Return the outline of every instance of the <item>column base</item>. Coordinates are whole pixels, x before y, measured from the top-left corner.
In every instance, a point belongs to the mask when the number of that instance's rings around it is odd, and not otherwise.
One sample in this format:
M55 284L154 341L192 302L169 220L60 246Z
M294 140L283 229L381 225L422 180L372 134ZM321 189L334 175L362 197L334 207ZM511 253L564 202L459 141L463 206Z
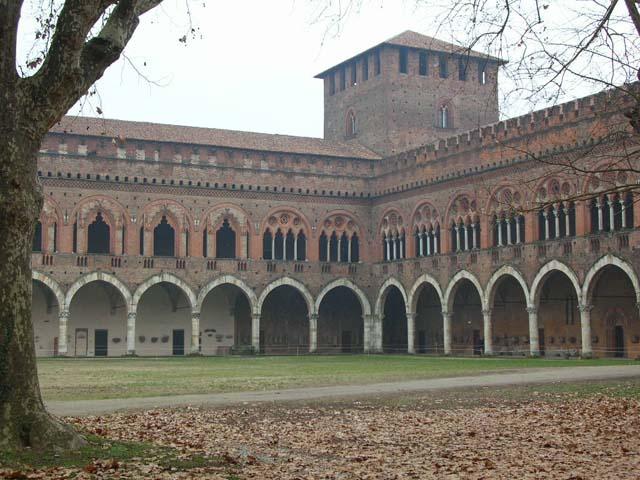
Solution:
M203 356L202 353L198 352L191 352L185 356L190 357L201 357Z
M594 357L593 352L583 352L585 353L581 353L580 356L581 359L593 359Z
M542 356L540 351L533 351L529 353L529 357L532 358L541 358Z
M121 356L123 357L138 357L137 353L134 351L130 351L123 355Z

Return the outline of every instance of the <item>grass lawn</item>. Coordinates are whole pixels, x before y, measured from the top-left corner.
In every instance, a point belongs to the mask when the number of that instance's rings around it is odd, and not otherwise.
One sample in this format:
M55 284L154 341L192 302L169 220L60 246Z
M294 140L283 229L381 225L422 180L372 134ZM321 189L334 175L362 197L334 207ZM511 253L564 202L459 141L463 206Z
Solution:
M639 364L632 360L601 359L595 360L563 360L496 358L450 358L402 355L354 355L355 356L245 357L130 358L96 359L38 359L38 366L41 390L45 400L68 400L120 398L241 391L253 391L325 385L359 384L477 374L523 368Z

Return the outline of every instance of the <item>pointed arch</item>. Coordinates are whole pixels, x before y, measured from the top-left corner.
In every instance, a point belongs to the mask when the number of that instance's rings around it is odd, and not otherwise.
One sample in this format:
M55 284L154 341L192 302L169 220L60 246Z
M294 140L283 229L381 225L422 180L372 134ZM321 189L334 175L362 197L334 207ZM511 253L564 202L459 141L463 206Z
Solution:
M371 315L371 306L369 301L364 292L353 282L347 279L340 278L335 280L334 280L325 286L318 295L315 302L315 312L319 312L321 303L326 294L335 288L342 286L347 288L353 291L359 299L362 309L363 315Z
M563 272L570 280L573 286L579 303L582 303L582 297L580 283L577 276L573 270L565 264L557 260L551 260L539 269L532 283L529 297L533 307L538 307L540 298L540 287L544 282L548 275L555 271Z
M280 286L290 286L298 290L302 295L307 305L309 315L317 313L315 310L315 306L312 295L304 284L290 277L282 277L268 284L263 290L260 295L255 306L254 314L259 315L261 314L263 304L269 293Z
M72 301L74 296L80 288L89 283L96 281L102 281L110 284L114 287L121 293L126 305L130 308L132 301L132 296L127 286L119 279L115 276L105 272L100 271L96 272L92 272L82 276L71 285L66 294L63 308L68 309Z
M461 270L455 274L448 284L444 296L443 308L445 305L448 311L453 311L453 303L458 284L461 280L466 279L470 281L474 285L481 300L483 310L486 309L484 293L480 283L475 275L470 272L465 270Z
M494 302L495 293L497 285L500 279L505 276L509 276L515 279L521 285L526 302L527 307L531 307L530 294L530 290L522 274L515 268L509 265L504 265L492 274L485 288L485 296L484 303L487 308L491 309Z
M375 305L375 314L381 318L382 312L384 305L384 301L386 296L386 292L389 287L393 286L397 287L401 294L405 303L405 308L408 309L408 297L404 287L401 282L394 277L389 277L383 284L380 288L377 297Z
M250 304L251 311L253 312L258 300L254 290L241 280L231 275L223 275L211 281L201 289L198 295L196 304L197 306L197 310L200 311L204 301L209 293L214 289L219 286L227 284L235 286L242 290Z
M427 284L432 285L438 295L441 305L444 305L444 298L443 293L441 287L439 283L434 277L427 273L424 273L415 281L409 293L408 297L407 308L414 312L416 311L416 304L418 300L419 295L423 285Z
M636 303L640 303L640 283L633 267L627 262L612 254L606 254L593 264L585 276L581 292L583 302L589 303L591 296L595 279L598 273L606 266L615 266L622 270L627 275L633 286L636 296Z
M174 275L166 272L162 272L149 278L141 284L138 287L132 297L132 310L136 311L139 301L142 296L148 289L157 284L163 282L170 283L180 288L187 297L190 303L192 310L197 308L199 305L197 298L190 286L185 281Z
M46 286L52 291L55 296L59 306L59 309L62 310L65 305L65 296L60 286L57 282L47 275L38 271L32 270L32 279L40 282Z

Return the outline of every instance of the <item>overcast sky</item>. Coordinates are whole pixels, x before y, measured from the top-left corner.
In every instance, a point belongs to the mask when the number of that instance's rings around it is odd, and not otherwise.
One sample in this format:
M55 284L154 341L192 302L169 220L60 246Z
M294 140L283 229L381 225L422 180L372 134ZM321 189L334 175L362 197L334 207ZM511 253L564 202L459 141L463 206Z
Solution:
M185 0L165 0L164 4L146 16L126 50L127 56L155 85L146 81L124 60L112 66L98 85L100 100L91 98L92 105L85 105L81 114L95 116L98 104L106 117L122 119L318 137L323 135L323 112L322 81L314 78L317 73L388 38L409 29L451 41L463 33L438 31L434 20L435 10L427 8L415 9L415 1L370 1L356 14L343 23L339 35L327 34L327 23L314 23L316 5L324 1L294 0L220 0L205 2L192 0L192 19L203 37L189 40L186 46L177 40L189 29L184 11ZM22 28L22 51L33 38L28 28Z

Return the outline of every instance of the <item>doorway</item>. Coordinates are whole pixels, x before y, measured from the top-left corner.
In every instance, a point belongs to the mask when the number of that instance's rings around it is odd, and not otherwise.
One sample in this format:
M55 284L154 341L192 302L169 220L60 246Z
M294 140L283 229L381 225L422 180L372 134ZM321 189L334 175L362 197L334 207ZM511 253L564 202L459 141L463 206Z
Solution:
M476 355L481 355L483 352L483 341L480 335L480 331L478 330L473 330L473 354Z
M75 333L75 347L74 356L87 356L88 346L88 329L84 328L76 328Z
M620 358L624 357L624 333L623 326L614 326L614 355L616 358Z
M341 340L341 347L342 353L351 353L352 351L352 332L350 331L342 331Z
M94 356L108 356L108 330L102 329L95 329L94 350Z
M539 338L539 348L540 354L541 356L545 356L545 342L544 329L540 328L538 332Z
M183 356L185 352L184 339L184 332L183 328L178 330L173 330L173 336L172 334L173 341L173 345L172 354L175 356Z

